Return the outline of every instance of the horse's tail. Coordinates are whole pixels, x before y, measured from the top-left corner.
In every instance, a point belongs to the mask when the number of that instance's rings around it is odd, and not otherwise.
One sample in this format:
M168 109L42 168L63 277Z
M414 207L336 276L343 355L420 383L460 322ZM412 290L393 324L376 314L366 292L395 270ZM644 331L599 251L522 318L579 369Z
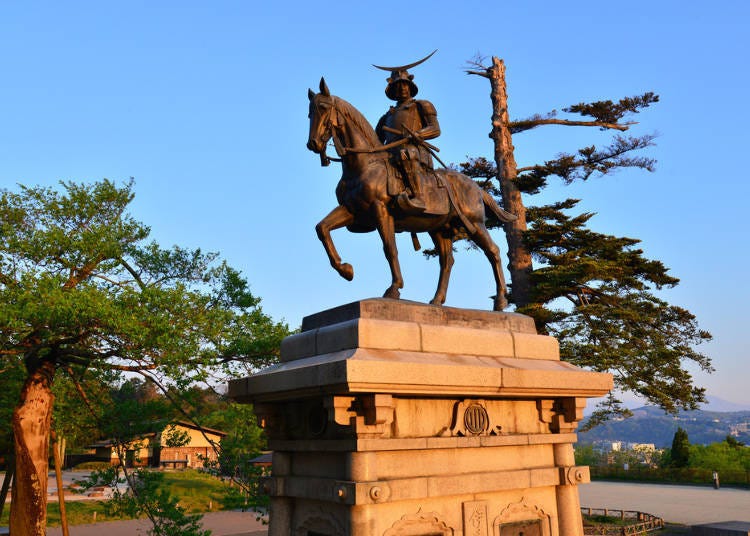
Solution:
M505 210L499 206L491 195L485 190L480 187L481 192L483 201L486 206L491 210L500 221L504 223L511 222L517 220L517 216Z

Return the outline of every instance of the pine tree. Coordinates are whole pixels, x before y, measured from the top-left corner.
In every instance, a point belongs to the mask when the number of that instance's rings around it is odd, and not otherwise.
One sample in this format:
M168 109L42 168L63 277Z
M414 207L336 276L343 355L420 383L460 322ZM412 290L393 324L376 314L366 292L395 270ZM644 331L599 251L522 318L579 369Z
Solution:
M459 165L461 171L474 178L508 210L518 216L517 220L503 225L507 240L511 284L510 299L517 311L534 317L539 331L559 338L562 358L577 365L614 374L616 387L639 395L668 411L694 409L705 399L704 389L696 386L682 363L695 362L703 371L712 371L710 358L696 351L694 346L711 338L709 333L700 329L693 314L658 297L653 291L675 286L679 282L662 262L645 258L637 239L600 234L587 228L593 213L572 213L580 200L567 198L544 206L527 206L526 198L544 190L555 177L568 184L610 174L624 167L654 171L655 160L637 153L653 144L654 135L628 136L620 134L636 123L623 120L660 100L653 92L621 99L575 104L562 109L566 114L579 115L582 119L560 119L555 112L519 120L510 120L503 62L495 57L488 68L478 58L467 73L487 78L491 85L494 162L479 156ZM561 154L541 164L518 167L511 136L545 125L582 126L618 132L606 147L587 146L572 154ZM628 413L613 395L589 421L592 426L613 413ZM488 226L498 228L499 222L489 221Z
M671 465L678 468L687 467L689 463L690 451L690 445L687 432L679 426L674 435L671 450Z
M92 370L134 373L157 385L178 389L222 375L243 374L276 360L282 336L288 335L288 328L265 315L241 275L213 254L176 247L165 249L148 239L150 229L127 213L134 195L132 181L121 188L107 180L92 184L62 183L62 193L48 188L19 187L17 192L0 190L0 312L0 371L25 378L11 418L16 465L10 519L11 531L18 536L44 533L46 517L48 458L55 376L66 375L77 391L82 392L83 380Z

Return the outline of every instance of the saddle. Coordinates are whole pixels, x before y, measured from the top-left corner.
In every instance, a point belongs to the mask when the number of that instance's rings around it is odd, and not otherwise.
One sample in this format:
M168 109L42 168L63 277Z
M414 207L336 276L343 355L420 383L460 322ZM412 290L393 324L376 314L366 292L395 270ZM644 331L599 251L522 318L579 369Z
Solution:
M421 195L426 207L424 211L420 211L419 214L440 215L444 215L450 213L450 193L448 190L449 186L446 180L445 174L434 170L425 171L420 171L420 177L422 189ZM400 173L391 166L388 175L387 189L389 195L395 198L397 203L405 212L409 212L409 203L404 199L407 195L405 182Z

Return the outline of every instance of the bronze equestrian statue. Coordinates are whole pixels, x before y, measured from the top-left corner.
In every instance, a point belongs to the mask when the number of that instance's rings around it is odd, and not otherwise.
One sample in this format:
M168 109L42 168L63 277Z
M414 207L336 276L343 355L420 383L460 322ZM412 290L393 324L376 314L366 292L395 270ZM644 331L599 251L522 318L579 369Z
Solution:
M516 217L499 207L492 197L467 176L450 169L432 169L431 164L424 163L423 149L434 150L423 138L439 134L436 118L430 119L434 107L423 105L418 121L406 123L391 122L400 135L381 139L361 113L349 103L331 94L322 78L319 93L308 90L310 130L307 148L320 155L321 165L328 165L331 159L326 154L326 145L331 137L342 165L342 176L336 188L338 204L315 228L325 248L332 266L344 279L353 280L354 270L350 264L342 262L331 238L331 231L343 227L353 232L379 232L391 271L392 280L383 297L398 299L403 284L395 238L395 232L411 232L417 246L416 233L427 232L433 240L439 256L440 274L437 289L431 304L440 306L445 302L450 274L453 263L453 241L466 235L483 251L491 264L496 285L493 309L500 312L507 306L506 287L500 261L499 249L490 236L485 225L485 206L502 222L513 221ZM412 65L389 69L395 72L388 80L398 104L402 94L397 86L406 79L413 84L406 69ZM404 177L403 159L420 162L405 173L416 172L417 177ZM413 102L415 92L406 81L409 93L402 103ZM389 126L387 113L379 126ZM409 112L398 117L409 117Z

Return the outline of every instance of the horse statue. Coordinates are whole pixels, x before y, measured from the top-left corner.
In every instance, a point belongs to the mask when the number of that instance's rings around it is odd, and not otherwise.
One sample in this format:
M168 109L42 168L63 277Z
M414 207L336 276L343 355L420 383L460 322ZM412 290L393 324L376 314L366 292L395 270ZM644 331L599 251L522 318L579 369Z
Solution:
M361 113L348 102L331 94L323 78L320 80L320 94L308 89L310 129L307 148L320 155L322 165L328 165L331 159L326 154L326 147L331 137L342 165L342 176L336 188L338 204L316 227L316 232L324 247L333 268L350 282L355 274L351 264L342 262L331 238L331 231L344 227L353 232L379 232L393 281L384 294L385 298L399 299L403 283L395 237L396 232L411 232L417 249L416 232L427 232L433 241L439 257L440 272L437 290L430 304L441 305L445 302L453 258L453 241L460 236L468 236L484 253L491 265L496 285L493 309L501 312L507 305L505 280L501 269L499 249L490 236L485 224L485 206L502 222L514 221L517 217L500 208L493 198L469 177L451 169L437 169L430 173L433 177L430 197L443 196L445 210L437 210L416 214L404 210L398 202L399 196L392 185L399 180L399 173L391 161L387 146L381 143L372 127Z

